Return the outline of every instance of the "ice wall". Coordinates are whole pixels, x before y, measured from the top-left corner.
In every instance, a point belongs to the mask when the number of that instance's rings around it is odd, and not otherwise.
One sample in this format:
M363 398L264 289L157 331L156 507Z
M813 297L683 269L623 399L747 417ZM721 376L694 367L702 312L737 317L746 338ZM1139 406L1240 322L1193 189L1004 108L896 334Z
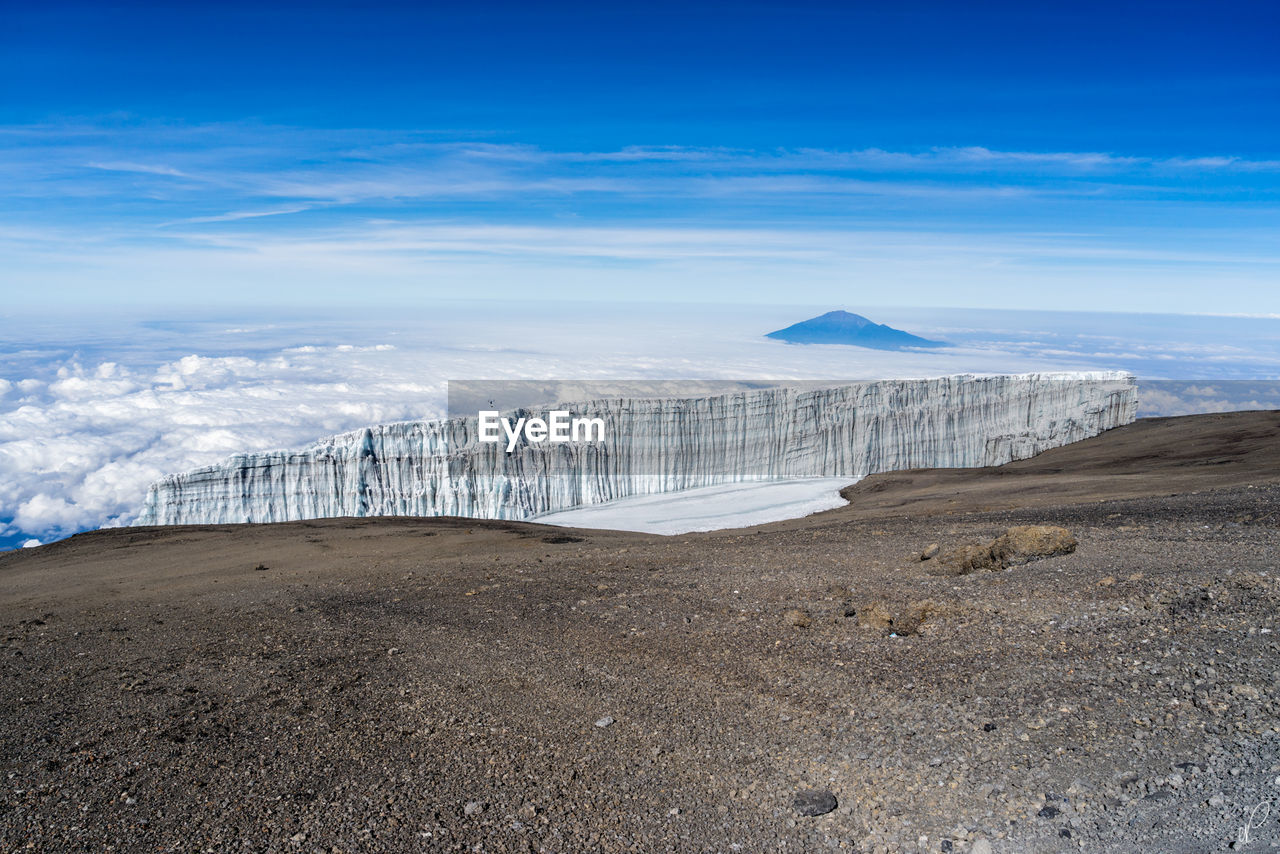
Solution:
M137 525L266 522L342 516L405 515L520 519L637 494L649 494L753 479L853 476L910 468L998 465L1101 433L1134 420L1138 396L1133 378L1123 373L1089 372L874 381L809 390L780 387L693 398L605 399L558 405L579 416L604 418L607 440L593 444L522 444L508 455L503 444L479 443L476 417L386 424L329 437L303 449L235 455L221 464L163 478L151 486Z

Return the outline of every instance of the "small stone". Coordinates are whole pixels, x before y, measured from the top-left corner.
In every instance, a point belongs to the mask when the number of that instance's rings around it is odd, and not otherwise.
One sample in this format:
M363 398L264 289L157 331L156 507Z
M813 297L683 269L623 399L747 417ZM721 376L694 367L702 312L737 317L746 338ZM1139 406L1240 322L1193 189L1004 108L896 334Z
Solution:
M993 849L991 843L985 838L976 839L970 849L970 854L993 854Z
M472 801L466 803L464 807L464 814L469 817L473 817L479 815L484 811L485 807L483 803L478 801Z
M308 835L304 832L298 832L290 837L290 841L295 845L299 845L306 841Z
M804 628L811 625L811 617L807 612L801 609L789 609L784 613L783 618L784 623L788 625L800 628Z
M995 723L988 722L983 725L983 732L990 732L994 731L997 727Z
M1046 805L1041 808L1037 814L1039 817L1044 818L1051 819L1056 817L1060 814L1060 810L1056 807L1051 805Z
M595 726L601 728L607 728L615 723L615 719L612 717L607 715L595 721Z
M538 814L539 810L537 806L530 802L525 802L520 808L518 812L519 817L527 821L533 820Z
M823 815L834 811L838 805L837 797L830 791L823 789L814 789L801 792L794 798L793 807L798 815L811 817Z
M932 543L923 550L920 557L923 562L931 559L938 555L940 551L940 545L937 543Z

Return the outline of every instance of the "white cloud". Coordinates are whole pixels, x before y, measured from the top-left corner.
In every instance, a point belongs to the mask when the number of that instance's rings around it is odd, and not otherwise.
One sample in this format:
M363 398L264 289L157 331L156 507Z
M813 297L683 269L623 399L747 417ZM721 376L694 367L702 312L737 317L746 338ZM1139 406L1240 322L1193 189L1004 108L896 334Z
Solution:
M999 167L1017 169L1031 168L1075 172L1117 171L1150 164L1150 159L1099 152L1044 152L995 150L980 146L963 147L934 147L920 152L892 151L875 148L856 150L800 149L795 152L780 152L776 161L781 165L821 167L881 171L958 171Z
M774 377L926 375L961 369L997 371L1015 364L1034 366L1037 360L994 351L956 351L949 354L889 354L835 347L795 348L758 338L775 320L768 311L726 325L724 317L699 318L696 309L681 321L672 321L667 310L627 308L603 321L551 313L533 317L526 308L440 311L418 322L394 318L368 325L381 340L332 343L298 342L296 327L276 331L267 325L213 326L216 331L190 338L191 352L158 358L148 349L165 338L142 330L94 352L65 357L44 367L50 379L25 381L26 398L5 397L0 405L0 523L45 541L83 528L127 524L140 509L147 485L164 474L220 461L233 453L303 445L319 437L373 423L443 415L446 379L549 377ZM242 346L248 334L253 354L227 352L228 346ZM305 334L322 341L326 333L313 330Z
M126 374L116 362L103 362L96 366L87 377L79 365L64 366L59 368L57 374L58 379L48 385L48 391L56 397L71 400L108 395L119 396L137 389L137 382Z
M265 210L245 211L235 211L217 215L191 217L163 225L181 223L205 223L228 222L265 217L288 215L303 212L310 210L310 206L302 205L292 206Z
M62 498L42 493L38 493L19 505L14 516L14 524L21 530L72 530L89 524L90 514L89 508L79 508Z
M442 385L430 382L385 382L383 367L364 360L391 352L385 349L320 347L307 356L276 354L263 357L188 355L150 369L109 360L93 364L70 361L57 367L54 381L30 388L44 393L0 413L0 518L8 517L16 529L33 534L59 536L82 528L125 523L139 506L147 484L167 472L183 470L247 450L296 445L321 435L362 424L431 414L431 402L440 396Z
M0 169L11 194L36 198L89 198L122 194L163 200L164 222L172 222L175 199L193 209L175 220L212 223L301 212L313 204L348 205L371 201L455 198L518 198L532 193L556 196L587 194L684 197L692 186L715 183L723 194L764 192L865 194L872 183L878 196L921 196L921 186L886 179L888 173L969 177L975 185L1019 187L1029 196L1046 189L1053 175L1067 179L1092 178L1122 193L1131 190L1133 177L1172 179L1211 172L1260 175L1280 171L1280 161L1211 153L1178 157L1098 151L1005 151L982 146L936 147L914 150L800 148L757 150L673 145L632 146L594 151L553 150L522 143L494 143L472 140L444 141L411 131L325 130L265 126L245 123L179 127L36 126L0 133ZM808 177L807 183L729 181L731 177L779 175ZM881 180L851 183L837 174L852 172ZM298 204L261 204L285 198Z
M1203 156L1201 157L1178 157L1154 161L1157 166L1178 170L1207 171L1271 172L1280 170L1280 160L1253 160L1232 156Z
M176 177L189 177L186 172L160 164L149 164L122 162L92 162L86 165L92 168L107 171L111 171L157 175Z
M1274 245L1277 162L1206 151L1175 158L1139 152L1001 150L980 145L906 150L762 149L652 145L566 151L481 138L452 139L434 132L295 128L248 123L121 126L52 124L0 129L0 180L11 197L38 200L40 215L0 217L0 266L17 283L10 302L23 305L128 300L138 305L181 300L234 304L308 296L320 304L355 302L370 289L385 299L451 296L465 289L511 294L527 276L562 298L576 298L588 279L620 291L637 285L628 275L655 261L667 267L647 283L662 299L734 295L765 302L780 285L818 303L864 283L919 305L940 304L955 291L991 307L1015 304L1067 308L1070 301L1110 310L1261 311L1280 262Z
M1250 410L1270 410L1280 408L1280 380L1224 380L1211 383L1197 383L1173 381L1151 381L1140 388L1140 414L1144 416L1170 416Z
M378 422L437 417L445 411L445 380L487 378L615 379L620 378L843 379L1124 366L1130 363L1220 365L1226 377L1243 368L1264 376L1280 372L1280 354L1239 338L1234 325L1267 321L1210 319L1208 332L1165 340L1136 340L1123 316L1104 328L1101 315L1076 325L1089 329L1084 337L1011 314L1004 334L984 333L1001 322L1000 314L940 312L932 323L861 309L876 318L930 337L962 342L963 346L926 353L888 353L837 346L792 347L763 339L761 334L819 312L812 307L663 305L581 306L496 303L442 307L420 316L392 310L383 316L305 324L260 316L218 320L183 333L176 345L171 332L134 325L89 335L92 347L51 326L51 355L37 370L0 359L0 373L25 377L0 399L0 533L49 540L84 528L128 523L141 507L147 485L161 475L221 461L233 453L300 446L326 435ZM1173 393L1144 390L1144 410L1231 405L1228 387L1215 380ZM478 233L469 238L537 243L537 232L505 235ZM1262 392L1244 387L1235 397L1266 402ZM36 340L23 345L38 353L43 345Z

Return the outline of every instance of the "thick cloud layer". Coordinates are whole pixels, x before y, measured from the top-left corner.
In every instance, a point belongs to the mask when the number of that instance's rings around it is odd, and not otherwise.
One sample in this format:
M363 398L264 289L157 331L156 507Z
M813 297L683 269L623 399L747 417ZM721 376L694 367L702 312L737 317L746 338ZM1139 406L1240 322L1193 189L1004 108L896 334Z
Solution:
M541 306L484 307L454 306L427 316L296 321L139 321L104 318L16 324L21 339L0 356L0 546L12 548L90 528L130 523L139 509L148 484L161 475L221 460L232 453L302 445L321 436L377 422L442 416L448 379L606 378L846 379L1095 367L1128 369L1147 377L1161 364L1173 380L1192 368L1215 382L1177 382L1148 387L1143 415L1276 406L1275 384L1239 381L1238 376L1278 376L1280 344L1264 345L1276 321L1205 319L1199 335L1170 332L1165 340L1118 335L1097 319L1086 325L1053 317L947 313L877 317L957 345L941 351L887 353L837 346L791 346L761 338L761 333L807 316L809 309L640 306L596 310ZM1141 328L1134 320L1123 320L1117 329Z
M300 352L286 350L265 358L189 355L149 370L115 362L70 359L58 365L51 380L20 380L21 392L7 394L0 424L0 503L9 528L44 538L87 528L128 522L148 483L166 472L181 470L244 450L288 446L360 424L432 415L443 384L416 380L410 375L390 376L381 368L383 352L329 347Z

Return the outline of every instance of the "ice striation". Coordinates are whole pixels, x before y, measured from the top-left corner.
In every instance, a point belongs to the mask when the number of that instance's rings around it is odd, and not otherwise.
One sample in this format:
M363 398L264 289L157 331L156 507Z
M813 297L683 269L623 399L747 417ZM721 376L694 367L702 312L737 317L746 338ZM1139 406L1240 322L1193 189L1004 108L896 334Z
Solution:
M1135 419L1137 396L1134 378L1121 372L1088 372L870 381L813 389L778 387L691 398L610 398L557 406L606 421L605 440L597 443L520 444L508 455L504 444L480 443L476 417L392 423L332 436L302 449L234 455L223 463L168 476L151 485L137 525L272 522L326 517L396 515L523 519L629 496L669 492L732 482L801 477L857 477L905 468L995 466L1099 434Z

